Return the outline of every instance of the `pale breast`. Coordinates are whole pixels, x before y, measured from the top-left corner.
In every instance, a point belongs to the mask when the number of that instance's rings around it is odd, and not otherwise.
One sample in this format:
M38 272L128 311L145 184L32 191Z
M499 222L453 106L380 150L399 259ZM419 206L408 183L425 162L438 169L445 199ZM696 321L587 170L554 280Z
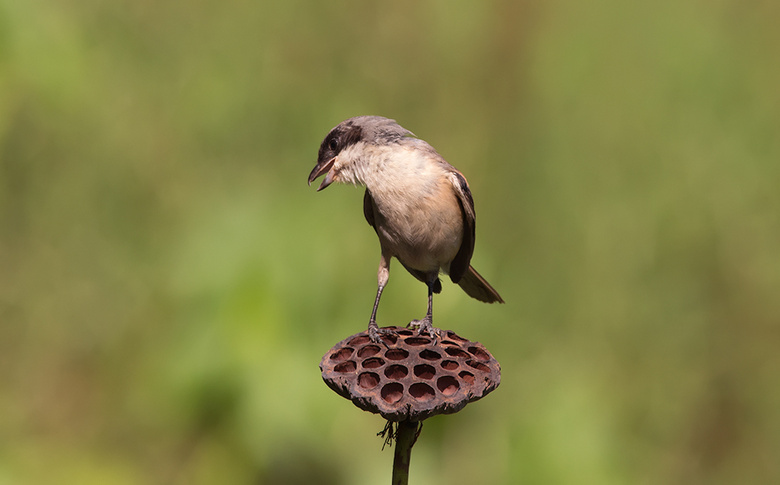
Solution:
M382 221L376 227L382 246L409 267L423 271L448 271L450 263L460 248L463 235L463 222L461 209L448 179L435 174L423 173L418 177L405 181L401 190L383 191L379 194L373 194Z

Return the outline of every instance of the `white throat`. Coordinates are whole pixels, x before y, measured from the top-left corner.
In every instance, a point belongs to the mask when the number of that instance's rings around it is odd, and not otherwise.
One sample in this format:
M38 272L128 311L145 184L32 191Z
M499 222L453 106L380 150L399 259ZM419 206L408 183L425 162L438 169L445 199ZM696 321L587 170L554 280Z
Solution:
M342 151L339 155L334 169L338 170L337 181L344 183L365 186L374 194L379 195L385 193L403 193L409 196L424 196L430 193L437 181L446 170L432 159L429 154L414 147L399 145L373 145L360 142Z

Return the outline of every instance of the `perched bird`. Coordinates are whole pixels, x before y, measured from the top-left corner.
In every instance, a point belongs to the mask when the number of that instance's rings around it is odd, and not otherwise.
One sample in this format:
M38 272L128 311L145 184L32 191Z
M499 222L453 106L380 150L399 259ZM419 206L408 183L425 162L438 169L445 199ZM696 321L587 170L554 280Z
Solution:
M360 116L345 120L330 131L321 144L316 165L307 178L309 185L320 176L325 175L318 192L335 182L366 186L363 207L365 218L377 233L381 248L381 257L378 272L378 288L367 331L373 340L378 341L382 332L375 321L381 295L388 281L390 260L394 256L416 278L428 286L428 308L424 318L409 323L435 338L439 331L432 325L432 294L441 292L440 272L444 272L470 296L485 303L504 302L499 294L470 264L475 242L475 215L473 199L466 179L430 145L399 125L395 120L377 116Z

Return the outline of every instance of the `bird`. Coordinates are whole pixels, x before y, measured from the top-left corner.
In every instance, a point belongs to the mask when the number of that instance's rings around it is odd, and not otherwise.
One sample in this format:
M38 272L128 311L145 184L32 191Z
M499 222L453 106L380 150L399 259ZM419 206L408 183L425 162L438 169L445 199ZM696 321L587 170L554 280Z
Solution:
M382 334L390 331L377 325L376 317L381 295L388 282L391 258L396 258L412 276L427 285L428 303L426 315L420 320L412 320L408 326L417 327L418 334L428 333L435 341L442 331L433 326L433 295L442 292L440 273L445 273L471 297L486 303L505 303L498 292L470 265L475 243L475 213L473 197L466 178L429 144L398 124L395 120L379 116L356 116L341 122L330 131L320 145L316 164L308 177L308 185L323 176L318 192L335 183L364 186L363 210L365 219L378 235L381 253L377 277L378 288L368 326L368 334L372 341L379 342Z

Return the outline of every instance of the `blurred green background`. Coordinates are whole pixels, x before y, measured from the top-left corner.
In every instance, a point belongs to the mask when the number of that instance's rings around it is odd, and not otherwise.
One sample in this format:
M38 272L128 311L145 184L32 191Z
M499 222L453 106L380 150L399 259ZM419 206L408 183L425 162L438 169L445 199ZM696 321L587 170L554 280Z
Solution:
M337 186L319 194L305 183L323 136L340 120L363 113L390 116L438 148L470 181L479 213L474 266L499 290L508 304L487 306L470 299L448 281L434 308L438 325L485 344L503 365L501 388L455 415L429 419L412 456L411 483L440 484L747 484L780 483L780 42L780 3L738 0L398 2L67 0L1 0L0 5L0 484L375 484L389 483L392 450L381 451L381 417L362 412L329 390L320 380L318 360L336 342L365 328L375 292L378 242L362 215L362 190ZM425 288L395 263L379 314L380 325L403 324L425 312Z

